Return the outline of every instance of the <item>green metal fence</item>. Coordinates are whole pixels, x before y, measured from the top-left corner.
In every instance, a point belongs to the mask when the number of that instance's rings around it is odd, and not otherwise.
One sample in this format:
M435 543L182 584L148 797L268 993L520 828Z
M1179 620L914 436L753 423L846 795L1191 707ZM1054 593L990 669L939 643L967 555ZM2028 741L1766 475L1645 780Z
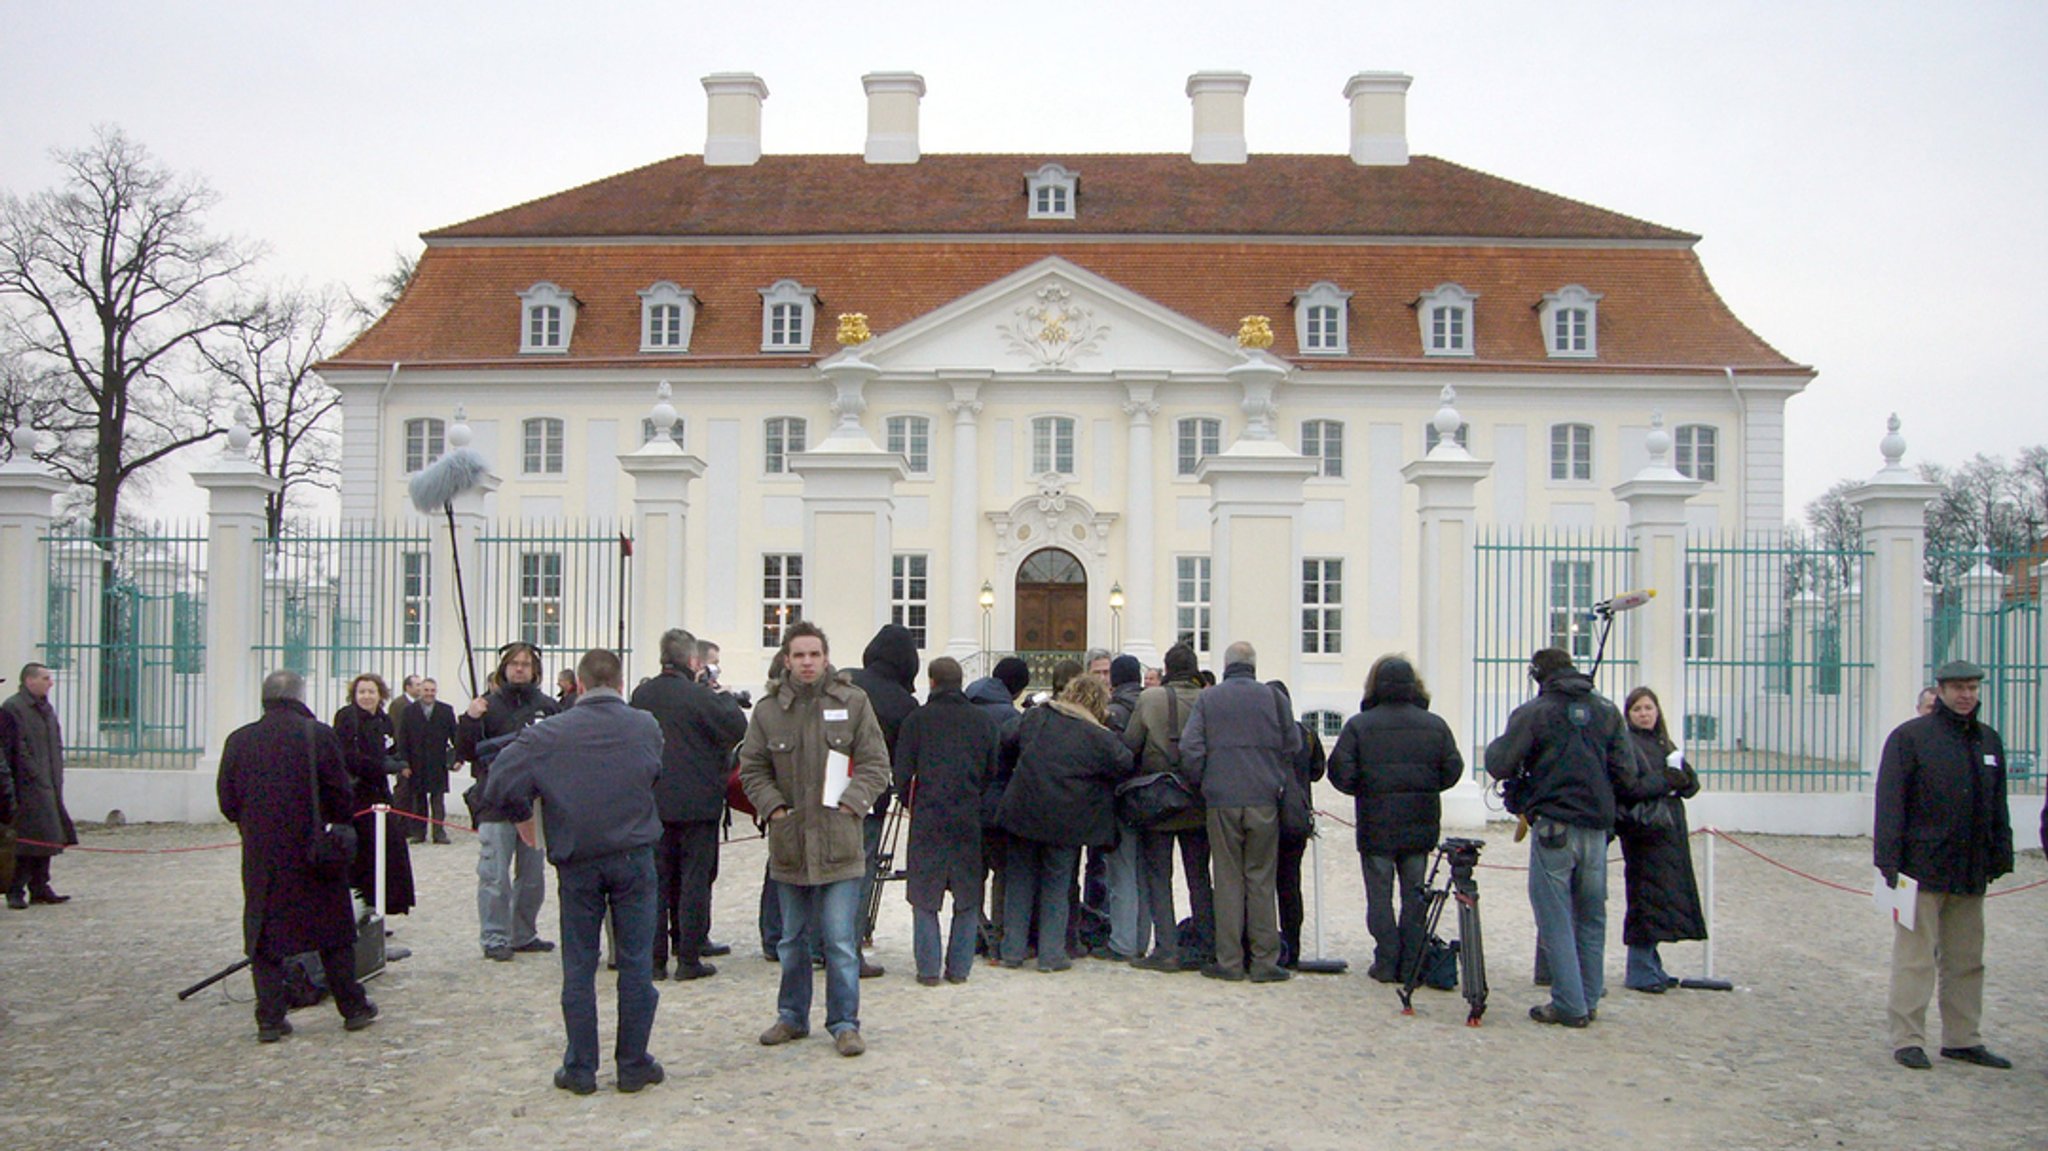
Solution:
M190 768L203 748L205 707L205 532L196 526L158 525L141 534L100 537L56 531L42 538L49 574L47 625L40 658L57 676L51 699L65 734L67 762L76 767Z
M1774 536L1727 537L1700 534L1688 542L1685 599L1686 716L1673 732L1707 787L1720 790L1819 791L1863 787L1861 732L1869 654L1860 650L1862 630L1861 575L1867 552L1793 546Z
M1621 533L1586 529L1496 527L1480 529L1474 552L1474 689L1473 728L1468 746L1481 750L1504 729L1508 713L1534 693L1526 672L1530 655L1539 648L1556 647L1570 652L1582 670L1592 671L1601 630L1592 605L1631 588L1632 550ZM1635 662L1627 657L1632 618L1624 613L1615 617L1595 679L1599 691L1618 701L1636 681ZM1472 755L1474 776L1483 771L1480 754Z
M1987 670L1981 693L1980 718L1999 730L2007 752L2008 786L2014 791L2038 795L2043 790L2043 742L2048 726L2048 695L2042 688L2048 676L2048 634L2044 634L2042 603L2043 555L2038 552L1929 550L1927 568L1934 578L1927 644L1929 683L1933 669L1952 659L1968 659Z
M430 529L421 522L391 524L349 523L298 528L258 542L261 562L260 622L252 652L262 669L288 668L306 676L308 706L324 720L346 704L348 683L358 674L371 671L382 676L395 694L407 673L434 674L429 662L433 581L436 571Z
M654 669L636 670L631 662L635 627L666 628L676 621L634 621L629 618L631 566L630 537L606 519L500 523L479 538L480 570L468 587L472 605L472 635L481 675L494 666L497 648L516 638L540 647L550 677L592 647L611 647L627 662L628 683Z

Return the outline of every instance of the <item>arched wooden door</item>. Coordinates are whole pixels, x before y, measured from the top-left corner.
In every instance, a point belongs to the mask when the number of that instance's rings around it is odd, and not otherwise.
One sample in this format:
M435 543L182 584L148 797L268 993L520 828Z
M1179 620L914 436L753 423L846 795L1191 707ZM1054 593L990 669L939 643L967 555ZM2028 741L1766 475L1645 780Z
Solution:
M1029 555L1018 569L1015 585L1016 626L1014 647L1019 651L1053 651L1081 653L1085 648L1087 632L1087 577L1082 563L1068 552L1049 547Z

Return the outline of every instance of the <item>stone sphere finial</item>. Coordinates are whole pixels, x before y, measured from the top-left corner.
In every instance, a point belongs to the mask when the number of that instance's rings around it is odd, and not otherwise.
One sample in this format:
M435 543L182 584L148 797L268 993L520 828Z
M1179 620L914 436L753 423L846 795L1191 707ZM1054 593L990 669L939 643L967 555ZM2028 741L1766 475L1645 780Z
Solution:
M13 448L13 459L25 461L31 458L40 438L39 433L27 423L20 423L11 431L10 438Z
M650 419L656 430L658 438L667 438L677 418L677 412L671 401L673 388L665 378L658 383L656 391L656 401L650 412Z
M1440 443L1454 440L1458 429L1464 422L1461 415L1455 407L1455 389L1449 385L1445 385L1440 392L1440 406L1432 418L1432 425L1438 434Z
M1645 438L1645 445L1653 464L1660 464L1665 460L1673 445L1673 438L1665 428L1664 415L1660 410L1652 414L1650 429Z
M231 423L227 433L228 452L238 456L246 454L253 437L248 426L248 414L246 409L238 407L233 414Z
M453 422L446 431L446 444L449 449L465 448L471 443L472 432L467 422L465 405L457 405L453 414Z
M1900 433L1901 421L1895 411L1887 419L1887 434L1881 439L1879 447L1888 469L1899 467L1906 450L1906 442Z

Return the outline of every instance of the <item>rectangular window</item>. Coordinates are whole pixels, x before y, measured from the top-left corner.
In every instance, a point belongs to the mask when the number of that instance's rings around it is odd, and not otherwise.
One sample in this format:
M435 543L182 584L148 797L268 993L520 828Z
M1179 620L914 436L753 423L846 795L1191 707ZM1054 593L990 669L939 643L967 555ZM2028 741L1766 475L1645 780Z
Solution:
M520 616L520 640L545 648L559 647L562 639L563 589L563 556L558 552L529 552L520 554L519 610Z
M1304 654L1341 654L1342 559L1307 559L1303 561L1302 596L1302 650Z
M910 416L895 416L888 419L885 426L886 450L904 457L910 473L917 475L929 474L930 421L924 417Z
M1210 652L1211 594L1211 556L1181 556L1176 558L1176 618L1175 629L1177 642L1186 642L1198 653Z
M1202 457L1220 453L1221 421L1213 418L1189 418L1180 420L1177 425L1177 475L1193 476Z
M1339 309L1332 305L1314 305L1306 308L1306 325L1304 351L1341 352L1342 348L1339 321Z
M1589 616L1593 602L1593 565L1591 561L1553 560L1550 564L1548 600L1549 630L1548 646L1560 648L1578 659L1592 656L1593 632Z
M1588 350L1588 311L1580 308L1559 308L1554 313L1553 349L1558 352L1575 352L1582 353Z
M1032 475L1054 474L1074 475L1075 420L1067 417L1039 417L1032 421Z
M764 421L764 469L767 474L785 474L788 470L788 456L806 450L806 425L804 419L792 417L771 417Z
M678 348L683 345L682 330L682 307L677 304L657 304L650 306L648 313L647 345L651 347Z
M1675 442L1675 469L1686 477L1708 483L1715 482L1717 478L1717 428L1703 425L1683 425L1676 429Z
M1584 424L1560 424L1552 426L1550 477L1553 481L1591 481L1592 427Z
M928 614L928 556L924 554L897 554L892 557L891 621L910 630L918 649L926 647Z
M402 643L407 646L426 646L430 641L429 623L430 619L431 573L428 553L423 551L410 551L401 554L401 593Z
M769 346L775 348L799 349L807 346L803 336L803 320L804 306L799 303L778 303L770 305Z
M409 474L419 472L443 454L445 443L445 422L436 418L419 418L405 421L404 471Z
M1463 351L1466 347L1466 308L1446 305L1432 308L1431 348L1437 351Z
M528 313L529 326L527 346L531 348L555 348L561 346L561 306L552 304L530 306Z
M780 647L784 629L802 617L802 571L803 557L799 554L769 554L763 556L762 643L763 648Z
M1433 423L1425 424L1425 454L1435 449L1441 441L1441 434ZM1469 449L1469 424L1460 423L1453 434L1453 440L1458 447Z
M539 418L523 421L523 473L531 475L539 474L562 475L565 432L563 420L548 418Z
M1343 424L1332 420L1310 420L1302 425L1301 450L1303 455L1319 461L1320 476L1335 478L1343 476Z
M1710 562L1694 562L1687 565L1684 609L1685 613L1685 654L1688 659L1713 660L1717 655L1717 564Z

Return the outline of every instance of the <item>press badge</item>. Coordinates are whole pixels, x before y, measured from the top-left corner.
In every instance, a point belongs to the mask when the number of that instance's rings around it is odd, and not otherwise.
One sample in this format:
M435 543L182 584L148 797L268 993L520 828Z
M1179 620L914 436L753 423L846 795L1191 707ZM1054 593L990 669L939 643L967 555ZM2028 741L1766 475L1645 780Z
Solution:
M1983 762L1985 766L1997 766L1998 762L1996 756L1992 754L1985 754L1983 758Z
M849 717L848 710L843 708L828 708L823 711L823 720L828 721L846 721Z

